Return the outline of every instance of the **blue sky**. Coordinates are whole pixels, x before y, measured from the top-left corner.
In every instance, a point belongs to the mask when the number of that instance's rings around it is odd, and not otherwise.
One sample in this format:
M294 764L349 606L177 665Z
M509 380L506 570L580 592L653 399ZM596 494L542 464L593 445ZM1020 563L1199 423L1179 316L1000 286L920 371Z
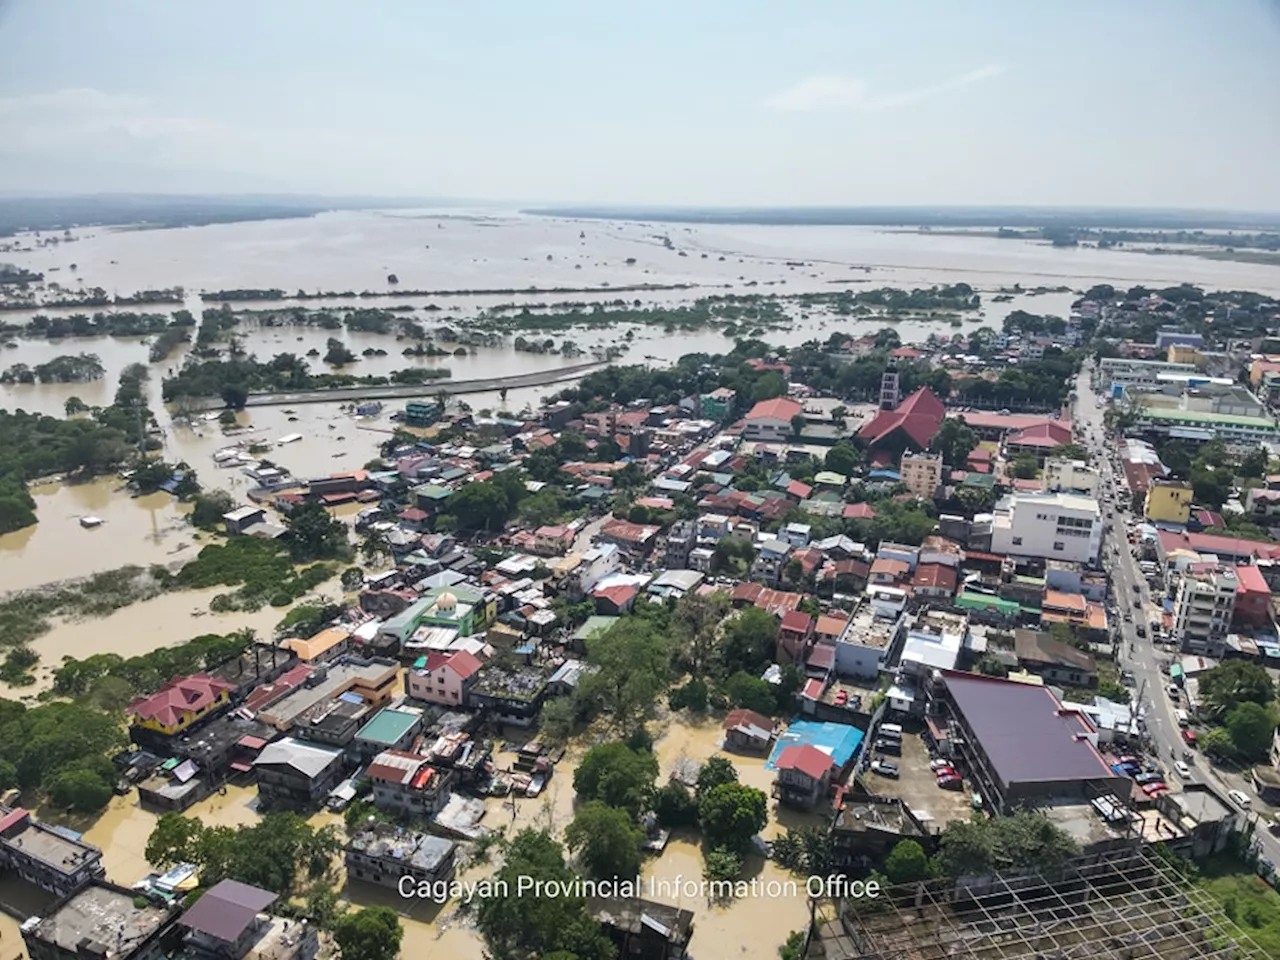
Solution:
M846 204L1035 204L1280 209L1280 5L1274 0L864 0L786 3L739 0L436 3L429 0L0 0L0 189L317 192L548 201L713 205Z

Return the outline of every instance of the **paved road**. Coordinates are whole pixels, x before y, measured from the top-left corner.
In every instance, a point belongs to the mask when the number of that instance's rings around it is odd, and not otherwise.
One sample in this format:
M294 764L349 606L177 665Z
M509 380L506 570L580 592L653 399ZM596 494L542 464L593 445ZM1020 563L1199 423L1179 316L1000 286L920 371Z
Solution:
M290 392L251 394L246 402L247 407L295 405L310 403L422 397L434 397L442 392L452 395L489 392L506 388L510 389L544 385L578 379L591 371L606 365L598 360L509 376L455 381L443 379L417 385L362 386ZM226 404L219 398L203 398L191 406L197 411L222 409Z
M1137 623L1148 623L1157 610L1128 544L1126 522L1133 514L1119 509L1132 507L1123 472L1114 470L1110 458L1117 442L1103 432L1103 408L1097 406L1087 367L1077 382L1076 424L1086 432L1087 444L1100 466L1105 489L1113 490L1113 504L1101 504L1109 526L1103 544L1103 567L1109 573L1122 640L1118 652L1122 668L1132 671L1137 682L1133 700L1145 713L1146 731L1174 789L1179 785L1173 762L1182 756L1184 745L1167 689L1169 682L1160 665L1177 655L1170 647L1166 653L1153 643L1149 630L1146 639L1136 636ZM1230 789L1243 789L1259 804L1257 796L1237 777L1224 775L1211 766L1208 759L1197 753L1190 764L1193 781L1207 782L1224 795ZM1257 833L1264 856L1280 864L1280 839L1261 830ZM1135 595L1143 600L1140 611L1132 605ZM1131 622L1122 619L1126 611L1131 614Z

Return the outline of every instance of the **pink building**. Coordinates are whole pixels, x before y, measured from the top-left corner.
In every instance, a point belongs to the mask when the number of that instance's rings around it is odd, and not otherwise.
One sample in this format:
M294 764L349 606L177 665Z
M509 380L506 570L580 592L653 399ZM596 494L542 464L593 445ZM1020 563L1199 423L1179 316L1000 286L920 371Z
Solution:
M416 666L408 672L408 693L411 698L425 702L453 706L465 705L470 688L475 684L482 665L481 660L465 650L452 653L431 652L425 659L426 663L420 667Z

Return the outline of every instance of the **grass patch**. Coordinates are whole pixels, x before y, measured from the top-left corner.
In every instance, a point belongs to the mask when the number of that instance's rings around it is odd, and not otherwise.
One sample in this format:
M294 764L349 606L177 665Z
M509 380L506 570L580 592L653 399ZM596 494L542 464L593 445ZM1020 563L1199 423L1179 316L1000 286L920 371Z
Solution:
M318 563L299 568L295 566L285 545L272 540L241 537L204 547L195 559L184 566L172 581L181 587L195 589L219 586L236 586L236 591L215 596L209 607L216 612L261 609L264 605L285 606L310 592L335 573L336 564Z
M1280 957L1280 894L1235 858L1219 855L1198 862L1200 872L1197 885L1206 890L1222 904L1225 915L1242 929L1270 956Z
M127 566L96 574L84 579L18 592L0 599L0 645L11 647L24 647L48 631L55 617L103 617L136 601L147 599L160 593L164 587L155 569L150 570L137 566Z

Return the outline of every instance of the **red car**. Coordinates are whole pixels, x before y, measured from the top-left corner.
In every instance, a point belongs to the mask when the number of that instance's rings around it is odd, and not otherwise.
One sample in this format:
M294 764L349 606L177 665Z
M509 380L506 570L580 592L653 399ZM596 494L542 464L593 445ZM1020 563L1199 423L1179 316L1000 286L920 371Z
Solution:
M944 789L961 789L963 782L962 778L956 775L939 777L937 781L938 786Z
M957 771L951 766L943 766L934 770L935 776L939 779L950 777L958 777L959 775Z
M848 698L848 692L844 690L841 690L836 693L834 700L834 704L838 706L843 706L847 704Z
M1193 730L1187 729L1182 729L1182 737L1185 743L1192 747L1196 746L1197 740L1196 734Z
M1149 796L1154 796L1159 793L1168 791L1167 784L1157 781L1143 785L1142 790Z

